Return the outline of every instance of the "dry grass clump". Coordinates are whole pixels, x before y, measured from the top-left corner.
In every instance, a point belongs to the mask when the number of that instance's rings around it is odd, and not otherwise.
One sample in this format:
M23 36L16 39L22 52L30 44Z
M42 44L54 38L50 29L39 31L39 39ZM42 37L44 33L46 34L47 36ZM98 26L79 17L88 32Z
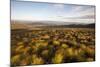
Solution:
M69 29L67 30L33 30L31 31L27 30L29 31L18 30L12 31L12 38L11 42L12 40L11 49L11 65L17 66L22 65L31 65L48 64L55 64L64 63L79 62L94 61L95 59L95 39L94 32L93 30L77 29ZM18 32L19 31L21 32Z

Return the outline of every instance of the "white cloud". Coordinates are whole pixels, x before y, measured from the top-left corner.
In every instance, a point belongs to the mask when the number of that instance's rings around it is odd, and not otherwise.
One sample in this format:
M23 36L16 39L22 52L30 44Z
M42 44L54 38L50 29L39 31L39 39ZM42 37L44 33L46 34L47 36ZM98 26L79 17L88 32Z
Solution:
M53 4L54 7L57 8L63 9L64 8L64 4Z

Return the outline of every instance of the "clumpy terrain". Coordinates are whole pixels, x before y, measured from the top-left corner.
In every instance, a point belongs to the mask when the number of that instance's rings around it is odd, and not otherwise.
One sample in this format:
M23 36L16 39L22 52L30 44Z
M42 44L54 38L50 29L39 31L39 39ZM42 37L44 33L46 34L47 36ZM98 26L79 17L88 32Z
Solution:
M11 30L11 65L17 66L22 65L32 65L49 64L55 64L64 63L79 62L83 62L94 61L95 59L95 31L94 29L86 28L67 28L63 29L49 29L33 30L21 29L17 29Z

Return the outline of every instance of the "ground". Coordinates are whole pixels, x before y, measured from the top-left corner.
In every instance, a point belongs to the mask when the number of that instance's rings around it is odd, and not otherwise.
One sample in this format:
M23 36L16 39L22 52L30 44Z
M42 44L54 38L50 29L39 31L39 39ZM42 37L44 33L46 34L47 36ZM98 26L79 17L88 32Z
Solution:
M30 65L47 64L55 64L64 63L81 62L94 61L95 59L95 29L93 28L59 28L61 29L57 28L48 28L46 29L39 29L33 30L21 29L12 29L11 32L11 65Z

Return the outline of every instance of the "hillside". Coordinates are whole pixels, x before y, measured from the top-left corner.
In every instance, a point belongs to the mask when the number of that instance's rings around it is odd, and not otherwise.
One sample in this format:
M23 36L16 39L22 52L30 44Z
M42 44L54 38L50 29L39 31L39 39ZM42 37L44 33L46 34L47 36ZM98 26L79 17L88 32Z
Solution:
M75 23L77 24L74 23L69 23L71 24L68 23L67 25L67 21L65 25L63 24L57 24L57 22L55 23L51 22L51 24L49 20L49 24L47 21L47 24L45 20L45 22L33 22L19 21L11 21L11 29L32 29L45 28L95 28L95 23L87 24L81 24ZM65 23L65 22L64 21L64 23Z

